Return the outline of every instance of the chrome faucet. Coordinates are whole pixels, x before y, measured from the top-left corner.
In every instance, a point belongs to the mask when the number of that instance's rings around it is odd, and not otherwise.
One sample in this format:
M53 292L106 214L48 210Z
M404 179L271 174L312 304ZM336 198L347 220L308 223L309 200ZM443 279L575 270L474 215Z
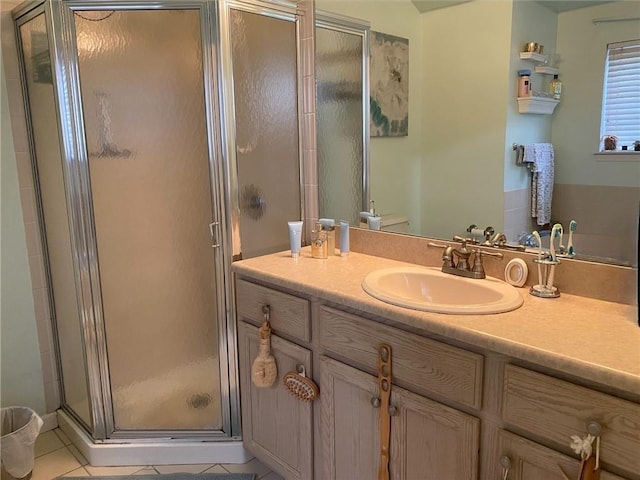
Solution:
M459 276L476 279L481 279L486 278L483 262L483 256L489 256L501 259L504 257L502 253L482 251L479 247L472 250L467 248L468 240L460 237L454 237L454 240L460 241L460 246L455 246L430 243L427 245L444 249L442 257L442 272ZM473 255L473 266L471 266L470 261L471 255Z

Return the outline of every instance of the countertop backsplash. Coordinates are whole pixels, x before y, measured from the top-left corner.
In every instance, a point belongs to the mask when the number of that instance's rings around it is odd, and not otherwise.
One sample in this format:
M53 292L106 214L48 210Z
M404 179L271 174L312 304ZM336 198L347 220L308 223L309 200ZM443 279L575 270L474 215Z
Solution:
M554 284L562 292L575 295L624 304L638 305L638 274L635 268L597 263L572 259L561 259L561 263L556 267ZM441 266L442 249L428 246L428 242L447 243L445 241L380 231L373 232L365 229L351 228L350 233L351 250L360 253L427 266ZM504 250L498 250L504 254L504 259L484 258L485 274L504 280L504 269L509 260L519 257L526 261L529 271L526 286L537 284L537 267L533 260L537 255L527 253Z

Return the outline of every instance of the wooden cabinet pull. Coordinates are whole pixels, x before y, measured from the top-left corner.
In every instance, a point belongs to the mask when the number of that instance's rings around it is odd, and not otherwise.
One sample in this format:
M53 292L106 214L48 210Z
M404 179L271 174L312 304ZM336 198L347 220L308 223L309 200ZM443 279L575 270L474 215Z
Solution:
M391 347L387 344L380 344L378 348L378 387L380 395L380 462L379 467L378 480L389 480L390 476L389 471L389 462L390 456L389 452L390 444L390 404L391 382L392 371L391 352Z

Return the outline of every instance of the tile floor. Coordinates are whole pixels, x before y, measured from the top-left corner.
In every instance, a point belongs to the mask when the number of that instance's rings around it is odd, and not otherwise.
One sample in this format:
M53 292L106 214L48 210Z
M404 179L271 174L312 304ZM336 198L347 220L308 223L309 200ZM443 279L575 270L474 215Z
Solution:
M35 447L35 462L32 480L52 480L61 475L68 476L128 475L134 475L184 472L193 473L207 472L212 473L256 473L259 480L283 480L280 476L272 472L255 458L244 464L222 464L135 466L109 467L96 467L89 465L82 455L70 442L67 436L59 429L43 432L38 438Z

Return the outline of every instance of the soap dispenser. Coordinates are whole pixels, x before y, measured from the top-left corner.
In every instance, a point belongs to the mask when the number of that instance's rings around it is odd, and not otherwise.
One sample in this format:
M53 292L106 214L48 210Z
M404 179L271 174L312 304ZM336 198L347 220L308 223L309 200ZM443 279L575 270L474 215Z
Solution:
M320 222L316 222L315 228L312 232L312 239L311 248L312 258L324 259L328 259L328 248L327 231L322 228L322 224Z
M328 251L328 255L335 255L336 232L335 229L335 219L328 219L322 218L318 220L322 227L322 228L327 234Z

